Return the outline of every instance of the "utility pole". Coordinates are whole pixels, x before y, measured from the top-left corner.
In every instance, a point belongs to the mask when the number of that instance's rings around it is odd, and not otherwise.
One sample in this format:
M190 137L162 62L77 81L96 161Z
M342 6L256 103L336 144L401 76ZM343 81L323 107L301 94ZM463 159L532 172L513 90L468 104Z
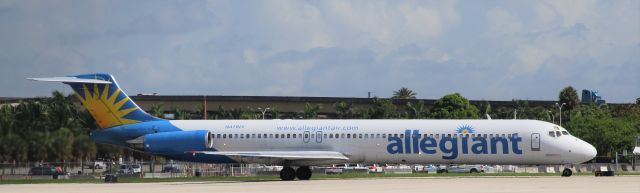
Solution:
M265 119L265 115L266 111L270 110L270 108L267 108L263 109L259 107L258 110L260 110L262 114L262 119L264 120Z
M206 120L207 120L207 99L206 95L204 95L203 108L203 119Z
M554 104L557 106L558 106L560 115L558 116L560 117L559 120L559 124L562 128L562 109L565 104L566 106L566 103L562 103L561 105L557 103Z

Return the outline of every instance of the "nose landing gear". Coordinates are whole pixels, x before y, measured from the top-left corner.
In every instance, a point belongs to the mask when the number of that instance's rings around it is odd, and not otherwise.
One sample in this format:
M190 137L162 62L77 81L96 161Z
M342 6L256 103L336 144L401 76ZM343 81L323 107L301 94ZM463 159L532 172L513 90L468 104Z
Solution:
M563 171L561 176L564 177L570 177L572 174L572 170L568 168L565 168Z

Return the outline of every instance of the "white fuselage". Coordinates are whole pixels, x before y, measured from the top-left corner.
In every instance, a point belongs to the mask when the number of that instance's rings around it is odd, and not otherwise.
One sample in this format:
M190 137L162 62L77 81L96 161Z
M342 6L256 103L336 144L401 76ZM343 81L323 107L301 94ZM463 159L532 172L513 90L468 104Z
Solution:
M531 120L199 120L170 121L175 126L183 130L209 130L213 136L213 149L220 152L231 151L334 151L342 153L348 157L350 163L364 163L451 164L566 164L581 163L592 159L596 153L595 147L569 134L565 129L550 123ZM259 159L234 160L241 163L264 163L269 164L269 160ZM298 163L301 164L339 164L334 162Z

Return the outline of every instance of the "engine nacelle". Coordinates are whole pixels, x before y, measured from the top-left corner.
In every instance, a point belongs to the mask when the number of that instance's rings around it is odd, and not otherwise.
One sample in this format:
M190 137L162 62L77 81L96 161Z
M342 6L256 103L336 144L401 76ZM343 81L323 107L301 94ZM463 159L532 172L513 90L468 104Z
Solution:
M181 131L165 132L150 134L145 135L143 139L144 151L155 154L169 155L176 154L182 154L188 151L204 151L213 147L213 142L212 137L209 131L205 130L198 130L194 131Z

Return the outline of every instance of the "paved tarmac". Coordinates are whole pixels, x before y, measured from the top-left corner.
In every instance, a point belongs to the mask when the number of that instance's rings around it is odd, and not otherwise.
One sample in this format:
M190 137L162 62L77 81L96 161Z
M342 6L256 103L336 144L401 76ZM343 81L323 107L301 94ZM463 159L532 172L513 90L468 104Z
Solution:
M321 192L337 193L348 192L372 192L418 193L431 192L464 193L475 192L536 193L542 192L551 193L559 192L568 193L589 193L593 192L620 193L640 193L640 176L593 177L589 176L574 176L569 178L557 177L432 177L410 178L390 178L330 180L290 181L227 182L196 182L164 183L132 183L110 184L44 184L22 185L0 185L0 193L119 193L177 193L182 192L195 193L199 192L214 193L253 192L269 193L300 192L308 193Z

